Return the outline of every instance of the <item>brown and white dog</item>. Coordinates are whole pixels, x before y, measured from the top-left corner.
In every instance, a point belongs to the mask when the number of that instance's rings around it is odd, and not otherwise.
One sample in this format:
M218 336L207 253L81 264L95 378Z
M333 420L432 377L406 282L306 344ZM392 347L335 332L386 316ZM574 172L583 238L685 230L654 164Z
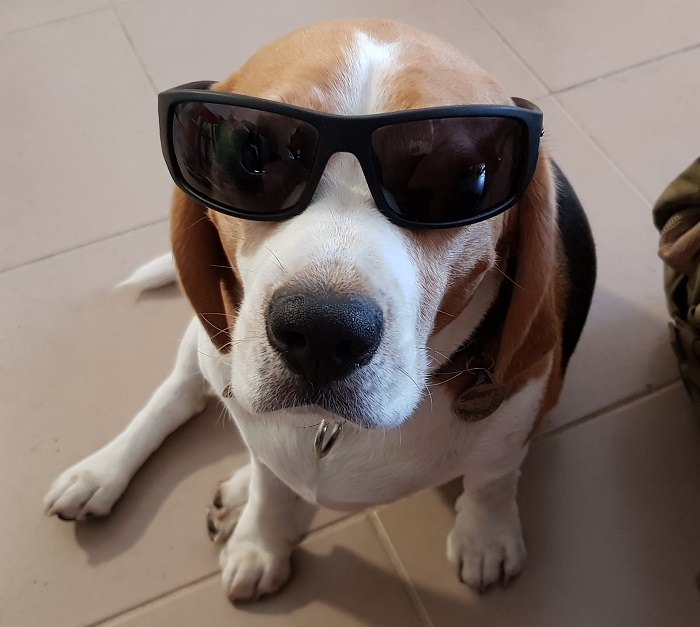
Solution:
M525 553L515 496L519 470L538 420L557 402L567 364L587 315L595 276L595 257L588 224L571 187L542 148L534 177L519 204L506 212L470 226L440 230L409 230L393 224L374 208L360 165L348 154L336 154L328 164L318 193L304 213L280 223L246 221L211 211L176 189L172 207L172 251L180 281L197 314L182 341L174 370L128 427L109 444L58 476L46 498L47 512L69 520L108 513L140 466L171 432L205 407L208 390L220 397L250 450L250 463L221 485L208 518L210 535L224 544L220 560L225 590L231 599L249 599L278 590L290 576L290 554L318 504L348 511L390 501L461 476L465 490L456 502L456 522L447 539L447 555L461 580L480 590L519 573ZM215 89L266 98L325 112L353 115L467 103L510 104L503 89L474 63L442 41L403 25L380 20L317 24L269 44ZM314 404L298 399L297 380L267 334L272 296L281 289L370 298L383 312L383 332L372 359L340 380L329 382ZM134 282L147 286L175 276L169 256L141 270Z

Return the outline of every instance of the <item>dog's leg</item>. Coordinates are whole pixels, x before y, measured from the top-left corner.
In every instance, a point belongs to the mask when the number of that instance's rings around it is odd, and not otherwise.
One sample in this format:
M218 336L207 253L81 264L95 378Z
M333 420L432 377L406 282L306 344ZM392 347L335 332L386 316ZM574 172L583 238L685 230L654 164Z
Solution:
M302 499L283 483L263 464L253 457L249 469L250 477L248 501L243 508L234 530L220 554L223 584L230 601L258 598L263 595L275 592L286 583L290 575L290 558L292 550L306 530L316 507Z
M470 467L463 477L464 491L456 501L456 522L447 539L447 555L461 581L481 592L496 582L506 585L521 571L526 555L516 498L520 468L528 452L528 439L545 391L551 366L551 360L543 373L502 404L498 411L481 424L480 441L469 461Z
M45 498L46 513L67 520L80 519L88 515L106 515L123 492L136 471L159 446L168 435L190 418L203 410L206 404L206 384L199 369L197 348L198 336L198 324L195 319L189 326L180 346L173 371L156 391L146 405L117 437L102 448L62 473L54 482Z
M517 483L519 475L520 458L515 469L511 469L500 477L481 482L472 477L463 477L464 491L455 504L457 514L455 524L447 539L447 554L461 581L482 593L496 582L506 585L521 571L526 555L516 500Z

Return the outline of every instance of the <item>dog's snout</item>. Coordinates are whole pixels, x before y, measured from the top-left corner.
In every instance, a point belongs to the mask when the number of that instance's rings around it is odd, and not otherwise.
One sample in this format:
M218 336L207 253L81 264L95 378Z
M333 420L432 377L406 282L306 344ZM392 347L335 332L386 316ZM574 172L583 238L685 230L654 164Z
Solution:
M373 300L363 296L332 293L292 292L280 290L273 295L268 311L266 325L268 339L272 347L277 350L289 369L315 384L323 384L346 377L355 369L368 363L380 345L383 329L383 314L379 305Z

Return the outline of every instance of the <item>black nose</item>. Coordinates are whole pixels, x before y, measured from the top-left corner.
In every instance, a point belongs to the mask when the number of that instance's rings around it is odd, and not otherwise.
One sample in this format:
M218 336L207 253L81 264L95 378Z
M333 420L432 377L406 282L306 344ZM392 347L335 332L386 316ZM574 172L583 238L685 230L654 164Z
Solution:
M378 348L383 330L383 314L378 304L371 299L355 295L329 294L279 290L272 297L268 312L266 328L269 341L272 347L278 351L289 369L315 384L322 384L345 377L355 369L368 363Z

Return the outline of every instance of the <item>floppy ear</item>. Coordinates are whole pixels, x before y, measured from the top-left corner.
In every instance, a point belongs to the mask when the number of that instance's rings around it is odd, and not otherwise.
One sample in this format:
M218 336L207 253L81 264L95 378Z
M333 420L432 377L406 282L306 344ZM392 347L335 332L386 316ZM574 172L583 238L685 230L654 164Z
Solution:
M517 389L522 381L536 374L544 365L543 358L547 357L557 346L561 332L557 293L559 285L556 275L559 271L557 245L558 230L555 181L551 161L546 153L541 153L536 172L524 196L511 215L514 221L507 225L509 255L515 257L516 269L511 299L501 334L500 343L495 361L494 379L512 392ZM558 362L559 354L555 349L553 357ZM558 363L553 363L552 368L558 368Z
M218 231L210 219L207 209L176 188L173 198L171 212L171 238L174 257L181 284L195 311L217 349L222 352L228 352L230 339L229 329L233 324L241 297L241 286L224 251Z

